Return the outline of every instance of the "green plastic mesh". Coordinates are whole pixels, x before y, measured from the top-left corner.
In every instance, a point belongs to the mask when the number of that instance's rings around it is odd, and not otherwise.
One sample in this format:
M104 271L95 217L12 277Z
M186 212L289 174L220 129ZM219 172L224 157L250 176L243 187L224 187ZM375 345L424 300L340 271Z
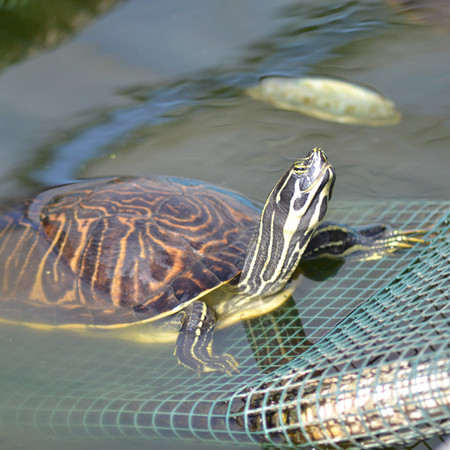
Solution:
M77 443L84 439L104 442L110 448L125 442L164 442L174 446L192 441L193 445L259 445L311 447L354 447L409 446L417 441L450 433L450 282L449 202L389 202L372 204L342 204L332 210L328 218L351 224L386 222L405 229L429 228L428 242L375 261L347 262L342 267L324 267L314 280L305 279L295 293L294 298L272 314L217 332L217 350L232 353L239 362L240 374L231 376L212 373L199 377L177 364L173 355L173 345L151 346L107 339L107 332L98 338L80 336L67 332L39 332L18 327L4 326L0 329L2 363L0 370L0 442L15 443L31 435L34 440L65 439Z

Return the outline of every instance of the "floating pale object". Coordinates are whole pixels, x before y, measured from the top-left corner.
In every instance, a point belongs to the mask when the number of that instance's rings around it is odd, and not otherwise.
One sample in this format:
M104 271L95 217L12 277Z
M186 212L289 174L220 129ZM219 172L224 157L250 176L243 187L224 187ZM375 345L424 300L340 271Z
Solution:
M338 80L325 78L296 78L268 77L262 79L258 85L249 88L245 91L252 97L282 109L296 111L320 119L341 123L377 126L394 125L400 121L401 115L392 102L380 94L370 89Z

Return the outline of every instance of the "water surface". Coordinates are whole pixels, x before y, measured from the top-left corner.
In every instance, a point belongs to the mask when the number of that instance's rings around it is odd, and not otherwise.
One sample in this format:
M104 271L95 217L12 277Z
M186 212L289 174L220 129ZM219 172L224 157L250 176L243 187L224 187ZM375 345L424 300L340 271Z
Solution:
M333 199L336 205L343 201L414 200L449 200L450 134L449 59L450 33L432 22L418 23L381 2L293 1L271 2L267 1L175 0L150 2L134 0L119 5L55 47L5 67L0 74L0 150L3 162L0 168L1 197L5 199L43 187L82 178L124 174L162 174L202 179L235 189L262 202L287 165L316 145L324 148L336 168L338 178ZM337 77L376 88L394 101L404 116L400 124L390 127L351 126L327 122L277 109L248 98L242 90L267 75ZM22 383L44 390L55 381L39 378L39 367L57 367L57 349L52 338L7 329L3 342L18 343L4 350L10 356L20 349L25 380L15 378L21 367L2 369L1 379L15 390ZM9 448L31 448L33 437L9 435L4 438ZM92 345L69 337L60 337L65 349L75 352L77 345ZM57 437L39 437L40 448L60 448ZM97 349L113 356L112 344L101 343ZM113 370L115 359L105 361L105 370ZM111 441L95 444L95 448L111 448ZM126 354L130 348L122 346L118 354ZM89 440L82 441L87 449Z

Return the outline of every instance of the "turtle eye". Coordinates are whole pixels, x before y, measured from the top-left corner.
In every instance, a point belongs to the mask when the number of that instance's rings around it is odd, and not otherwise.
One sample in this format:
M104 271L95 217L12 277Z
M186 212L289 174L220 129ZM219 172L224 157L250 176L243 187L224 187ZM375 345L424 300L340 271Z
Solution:
M293 169L294 173L298 174L296 175L301 175L305 174L308 170L307 166L303 163L299 162L295 164L294 163Z

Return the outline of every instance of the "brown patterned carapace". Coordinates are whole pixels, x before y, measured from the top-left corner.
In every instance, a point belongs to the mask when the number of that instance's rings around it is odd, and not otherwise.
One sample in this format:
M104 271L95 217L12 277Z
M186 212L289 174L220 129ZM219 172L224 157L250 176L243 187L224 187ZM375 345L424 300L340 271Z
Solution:
M184 304L230 280L240 273L248 243L259 218L259 210L239 194L204 183L165 177L119 177L80 182L51 189L40 194L25 205L0 216L0 302L1 316L7 320L25 323L108 325L132 323L161 317L183 308Z

